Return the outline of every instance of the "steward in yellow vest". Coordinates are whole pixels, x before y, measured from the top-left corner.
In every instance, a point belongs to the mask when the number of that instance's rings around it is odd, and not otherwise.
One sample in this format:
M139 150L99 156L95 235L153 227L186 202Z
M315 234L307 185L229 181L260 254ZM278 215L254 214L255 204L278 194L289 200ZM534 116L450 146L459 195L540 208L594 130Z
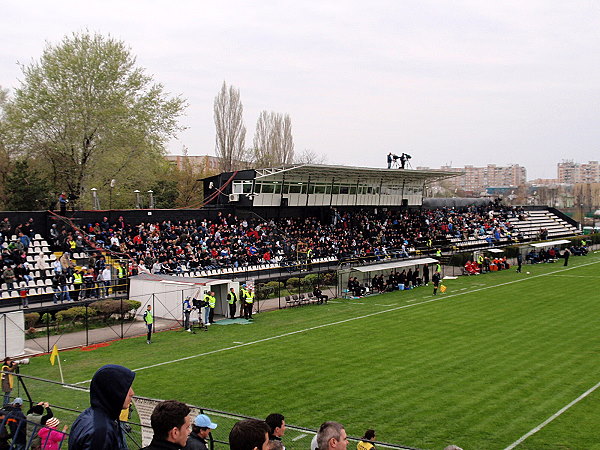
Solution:
M252 313L255 294L252 290L248 290L244 289L244 318L248 319L252 319Z
M214 311L216 304L216 299L213 291L208 292L210 293L205 294L204 300L207 304L208 302L208 307L205 308L205 314L206 324L209 325L213 323L214 323Z
M79 296L83 282L83 275L81 271L80 270L76 270L73 274L73 280L74 288L73 297L74 301L78 301Z
M370 429L365 432L365 434L361 439L357 445L357 450L375 450L375 446L373 445L371 441L375 440L375 431L371 429Z

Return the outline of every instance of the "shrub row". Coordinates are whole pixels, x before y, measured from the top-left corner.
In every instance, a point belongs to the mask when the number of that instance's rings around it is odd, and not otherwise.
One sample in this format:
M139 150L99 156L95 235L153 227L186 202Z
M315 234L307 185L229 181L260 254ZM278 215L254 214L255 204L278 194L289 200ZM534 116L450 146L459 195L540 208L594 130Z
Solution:
M107 322L113 315L117 315L121 319L131 319L136 311L141 307L141 302L133 300L102 300L91 303L88 307L80 306L76 306L57 312L54 316L54 320L49 312L42 314L35 312L24 314L25 328L28 329L38 326L42 326L48 323L56 323L83 321L87 315L89 321L97 321Z

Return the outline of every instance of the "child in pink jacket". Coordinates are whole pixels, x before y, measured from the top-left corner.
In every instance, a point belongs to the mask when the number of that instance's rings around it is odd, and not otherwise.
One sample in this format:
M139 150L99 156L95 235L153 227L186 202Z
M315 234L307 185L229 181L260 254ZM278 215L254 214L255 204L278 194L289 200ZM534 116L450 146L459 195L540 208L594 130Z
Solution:
M38 435L41 439L41 450L58 450L61 443L65 437L65 433L68 428L66 424L63 428L62 433L56 430L56 429L60 422L56 417L53 417L48 419L44 427L39 430Z

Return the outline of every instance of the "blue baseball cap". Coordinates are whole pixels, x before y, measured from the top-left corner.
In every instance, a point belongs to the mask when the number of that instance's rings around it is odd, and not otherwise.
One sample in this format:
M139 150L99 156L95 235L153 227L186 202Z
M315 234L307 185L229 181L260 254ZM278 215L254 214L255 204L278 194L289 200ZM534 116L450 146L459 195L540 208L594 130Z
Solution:
M204 414L201 414L196 417L194 421L194 425L199 426L197 427L204 428L215 429L217 428L217 424L213 423L212 422L208 416Z

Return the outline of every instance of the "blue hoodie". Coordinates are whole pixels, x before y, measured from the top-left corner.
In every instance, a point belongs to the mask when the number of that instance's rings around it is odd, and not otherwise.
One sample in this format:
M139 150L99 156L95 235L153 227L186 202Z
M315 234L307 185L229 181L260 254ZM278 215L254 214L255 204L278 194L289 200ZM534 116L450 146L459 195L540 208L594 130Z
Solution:
M68 450L109 450L128 449L123 439L118 420L126 397L135 377L135 373L129 369L118 365L105 365L98 370L92 379L90 387L90 402L91 406L81 413L72 425L69 440Z

